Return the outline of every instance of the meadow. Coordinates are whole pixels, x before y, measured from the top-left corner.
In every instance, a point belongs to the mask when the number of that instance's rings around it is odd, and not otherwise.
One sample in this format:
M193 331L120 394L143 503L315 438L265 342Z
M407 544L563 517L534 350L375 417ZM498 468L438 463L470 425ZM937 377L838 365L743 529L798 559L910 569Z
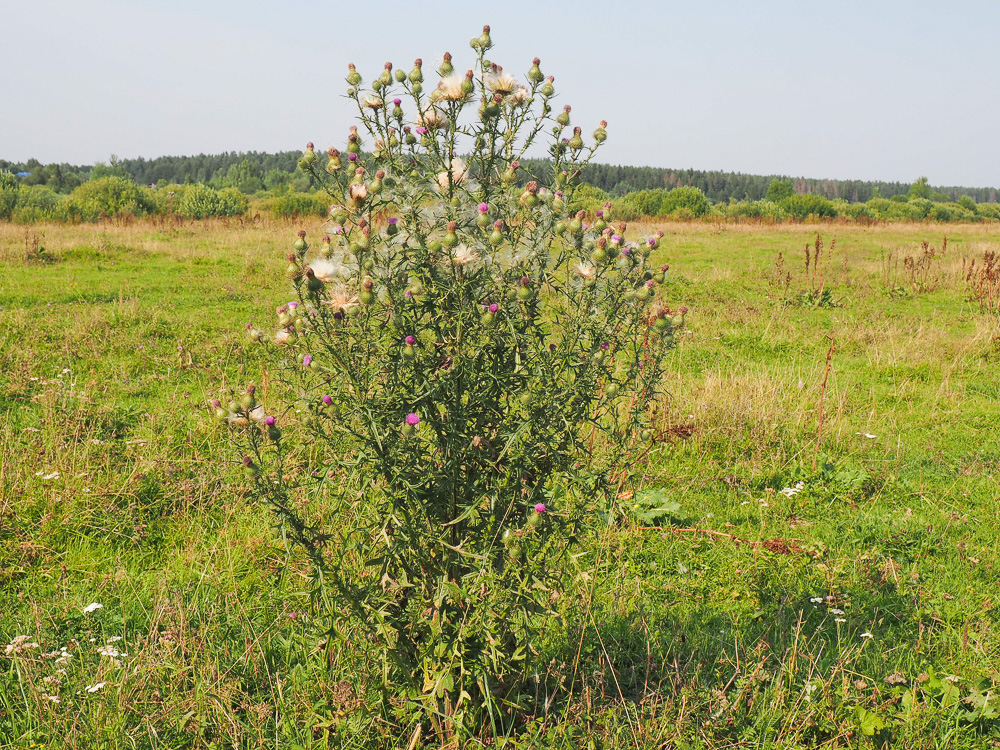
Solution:
M1000 325L969 288L968 264L1000 249L1000 230L988 225L757 225L665 223L657 260L671 265L664 295L692 311L669 364L653 448L632 465L643 490L623 499L627 518L599 519L582 550L588 571L574 593L572 626L537 645L552 658L535 682L538 710L509 735L487 740L508 747L992 747L1000 743L998 538L1000 435ZM280 274L299 223L230 220L0 226L0 645L0 748L416 747L418 735L374 718L354 677L358 656L349 646L330 650L312 613L300 554L276 534L270 512L248 501L240 457L210 414L208 401L251 380L267 391L268 375L243 330L247 321L263 325L290 293ZM314 237L322 232L320 218L300 223Z

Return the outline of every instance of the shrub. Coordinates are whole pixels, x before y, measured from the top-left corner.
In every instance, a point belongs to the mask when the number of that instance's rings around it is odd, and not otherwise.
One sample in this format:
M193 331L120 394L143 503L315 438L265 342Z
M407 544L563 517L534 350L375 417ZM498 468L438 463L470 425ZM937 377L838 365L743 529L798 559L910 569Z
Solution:
M20 182L16 176L9 172L0 170L0 220L6 220L10 219L17 204L21 188Z
M664 271L649 268L648 257L659 241L633 242L599 217L584 230L584 213L569 213L580 170L607 136L602 125L587 144L578 126L564 142L571 108L551 115L552 83L533 62L525 85L485 60L491 42L486 29L475 41L475 73L454 76L447 55L440 85L424 87L420 61L408 75L386 68L367 91L351 65L348 94L359 105L360 125L348 140L348 169L335 149L323 163L310 147L299 163L335 197L334 228L315 253L301 231L287 262L296 298L279 308L274 337L248 324L251 339L267 345L268 372L282 373L296 408L258 403L253 388L215 413L240 430L256 496L270 504L289 536L303 547L313 568L318 601L331 616L331 634L364 649L371 682L381 688L385 708L433 725L440 741L454 742L529 707L528 677L542 667L541 631L571 615L572 601L562 595L573 570L573 546L616 497L627 474L629 455L649 440L648 411L661 382L665 355L684 316L655 300ZM519 153L551 131L553 172L518 187ZM307 491L317 502L298 502Z
M60 221L66 218L65 199L45 186L37 185L27 188L23 188L19 196L18 204L11 217L16 223L29 224L45 221Z
M696 218L703 216L709 211L710 205L708 199L700 189L696 187L683 186L675 188L664 195L659 208L659 215L675 214L679 211L683 210L689 215Z
M811 216L831 218L837 216L836 211L831 201L815 194L806 193L798 195L792 195L780 201L779 205L786 214L800 220L804 220Z
M327 216L331 199L324 193L297 193L293 192L273 198L265 204L275 218L295 218L301 216Z
M202 184L187 186L178 202L177 212L186 219L199 219L217 217L230 217L240 215L246 212L249 204L247 197L236 188L232 187L218 190Z
M117 176L107 176L85 183L72 191L67 200L66 209L69 218L82 221L96 221L102 218L127 215L142 216L150 212L155 205L148 191L141 188L129 179Z

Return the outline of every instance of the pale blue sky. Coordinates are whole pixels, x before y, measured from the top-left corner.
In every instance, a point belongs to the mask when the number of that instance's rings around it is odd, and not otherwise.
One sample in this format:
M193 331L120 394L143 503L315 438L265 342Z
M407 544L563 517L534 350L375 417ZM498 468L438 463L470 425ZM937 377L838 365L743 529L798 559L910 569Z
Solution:
M586 135L601 118L609 120L609 138L599 162L816 177L910 181L924 174L936 185L994 186L1000 184L1000 101L996 95L996 35L1000 28L1000 3L974 0L844 0L822 3L799 0L676 2L535 0L476 4L356 1L173 0L156 3L115 0L0 0L5 65L0 80L0 158L93 163L114 153L126 157L301 148L309 139L324 147L343 143L351 112L340 97L349 60L370 80L388 59L408 70L418 55L429 64L449 49L463 68L472 60L468 40L487 22L494 28L492 57L509 71L526 71L536 54Z

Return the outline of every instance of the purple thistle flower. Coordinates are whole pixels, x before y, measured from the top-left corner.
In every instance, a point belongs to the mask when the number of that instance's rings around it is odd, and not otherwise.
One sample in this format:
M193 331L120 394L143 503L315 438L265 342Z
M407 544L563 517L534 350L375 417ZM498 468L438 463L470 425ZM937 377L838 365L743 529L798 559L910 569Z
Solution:
M427 129L423 127L418 126L416 129L417 133L422 136L427 134Z
M415 413L408 413L405 418L405 422L407 425L414 426L418 425L421 421L419 416Z
M624 247L621 249L622 255L626 256L630 254L631 250L628 246Z
M333 234L340 234L345 232L344 228L340 226L336 226L331 230Z
M303 359L303 367L309 367L311 363L312 359L311 355L307 354L306 354Z
M498 304L494 303L489 306L489 312L491 313L495 313L497 312L499 308Z
M405 292L404 296L408 299L412 297L412 291L408 289Z
M264 421L266 425L270 427L275 425L276 421L275 417L270 415L265 417Z
M546 506L542 503L537 503L534 507L534 511L539 514L543 514L546 510Z
M297 301L292 301L288 303L288 308L293 309L297 308L299 304Z
M488 204L484 202L481 202L478 206L478 210L479 212L484 214L488 212L489 208Z
M400 106L402 100L400 98L396 98L394 99L393 100L393 104L396 106Z
M605 351L609 350L610 346L608 342L605 341L600 344L600 348L604 351Z
M611 241L616 244L620 244L622 240L621 236L617 234L613 234L611 237Z
M323 395L322 400L323 404L327 406L332 405L333 401L332 397L329 395Z
M582 229L585 231L587 231L589 229L589 225L587 223L583 223L582 225Z
M399 221L398 217L390 217L388 220L388 224L391 225L396 225Z
M405 337L405 344L409 346L413 346L416 342L415 336L409 335Z
M655 238L651 237L647 238L646 243L649 247L654 247L656 242Z
M358 156L354 153L349 153L348 158L351 163L355 163L357 160Z
M604 214L603 210L598 210L595 212L597 218L603 218Z

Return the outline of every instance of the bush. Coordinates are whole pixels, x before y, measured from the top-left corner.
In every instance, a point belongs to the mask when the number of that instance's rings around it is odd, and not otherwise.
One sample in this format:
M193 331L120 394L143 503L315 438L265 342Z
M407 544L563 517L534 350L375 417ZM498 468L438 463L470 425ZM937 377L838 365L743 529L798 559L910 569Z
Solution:
M380 689L385 710L434 727L439 742L460 745L487 722L533 711L531 678L546 662L541 634L573 617L573 599L563 595L579 559L571 557L578 539L594 530L599 510L613 510L632 455L649 441L650 405L660 386L666 353L684 316L655 300L664 271L650 268L647 258L659 241L633 242L598 218L585 231L582 212L570 213L580 170L593 153L578 128L563 142L570 108L560 113L552 144L553 172L544 186L533 180L518 188L518 154L526 140L551 131L550 98L555 91L535 63L524 86L486 61L489 38L484 30L473 80L446 75L428 101L419 67L394 81L388 67L372 90L359 90L360 78L351 65L349 96L360 106L359 136L374 156L364 161L357 136L346 147L358 161L345 171L338 154L321 162L310 146L300 163L338 201L330 216L336 225L316 253L300 231L286 268L295 299L279 308L274 336L248 325L251 340L265 342L269 373L282 373L295 409L257 402L254 390L215 408L219 419L239 429L256 496L271 505L289 536L302 546L313 568L317 601L330 616L332 635L363 651L369 685ZM481 115L470 89L491 92ZM593 133L595 148L607 137L602 126ZM318 502L299 503L305 492ZM470 172L458 153L469 154Z
M273 198L265 203L266 209L270 211L275 218L283 219L310 216L327 216L330 204L330 198L325 193L297 193L293 192Z
M72 191L67 200L66 207L68 218L80 221L96 221L102 218L130 215L135 216L142 216L152 211L155 204L149 192L139 187L131 179L115 176L107 176L85 183Z
M703 216L709 211L710 205L708 199L698 187L676 187L663 195L659 209L659 215L675 214L682 210L688 215L695 218Z
M230 217L245 214L249 204L247 197L235 187L226 188L218 190L202 184L187 186L178 202L177 212L186 219L200 219L218 217Z
M18 202L21 186L17 176L9 172L0 170L0 220L6 220L10 219Z
M811 216L830 218L836 217L837 213L831 201L815 194L808 193L797 195L792 195L782 200L779 204L783 212L790 216L800 220L804 220Z
M65 203L66 199L45 186L37 185L27 188L23 188L20 194L17 206L11 218L17 223L30 224L45 221L61 221L66 219Z

